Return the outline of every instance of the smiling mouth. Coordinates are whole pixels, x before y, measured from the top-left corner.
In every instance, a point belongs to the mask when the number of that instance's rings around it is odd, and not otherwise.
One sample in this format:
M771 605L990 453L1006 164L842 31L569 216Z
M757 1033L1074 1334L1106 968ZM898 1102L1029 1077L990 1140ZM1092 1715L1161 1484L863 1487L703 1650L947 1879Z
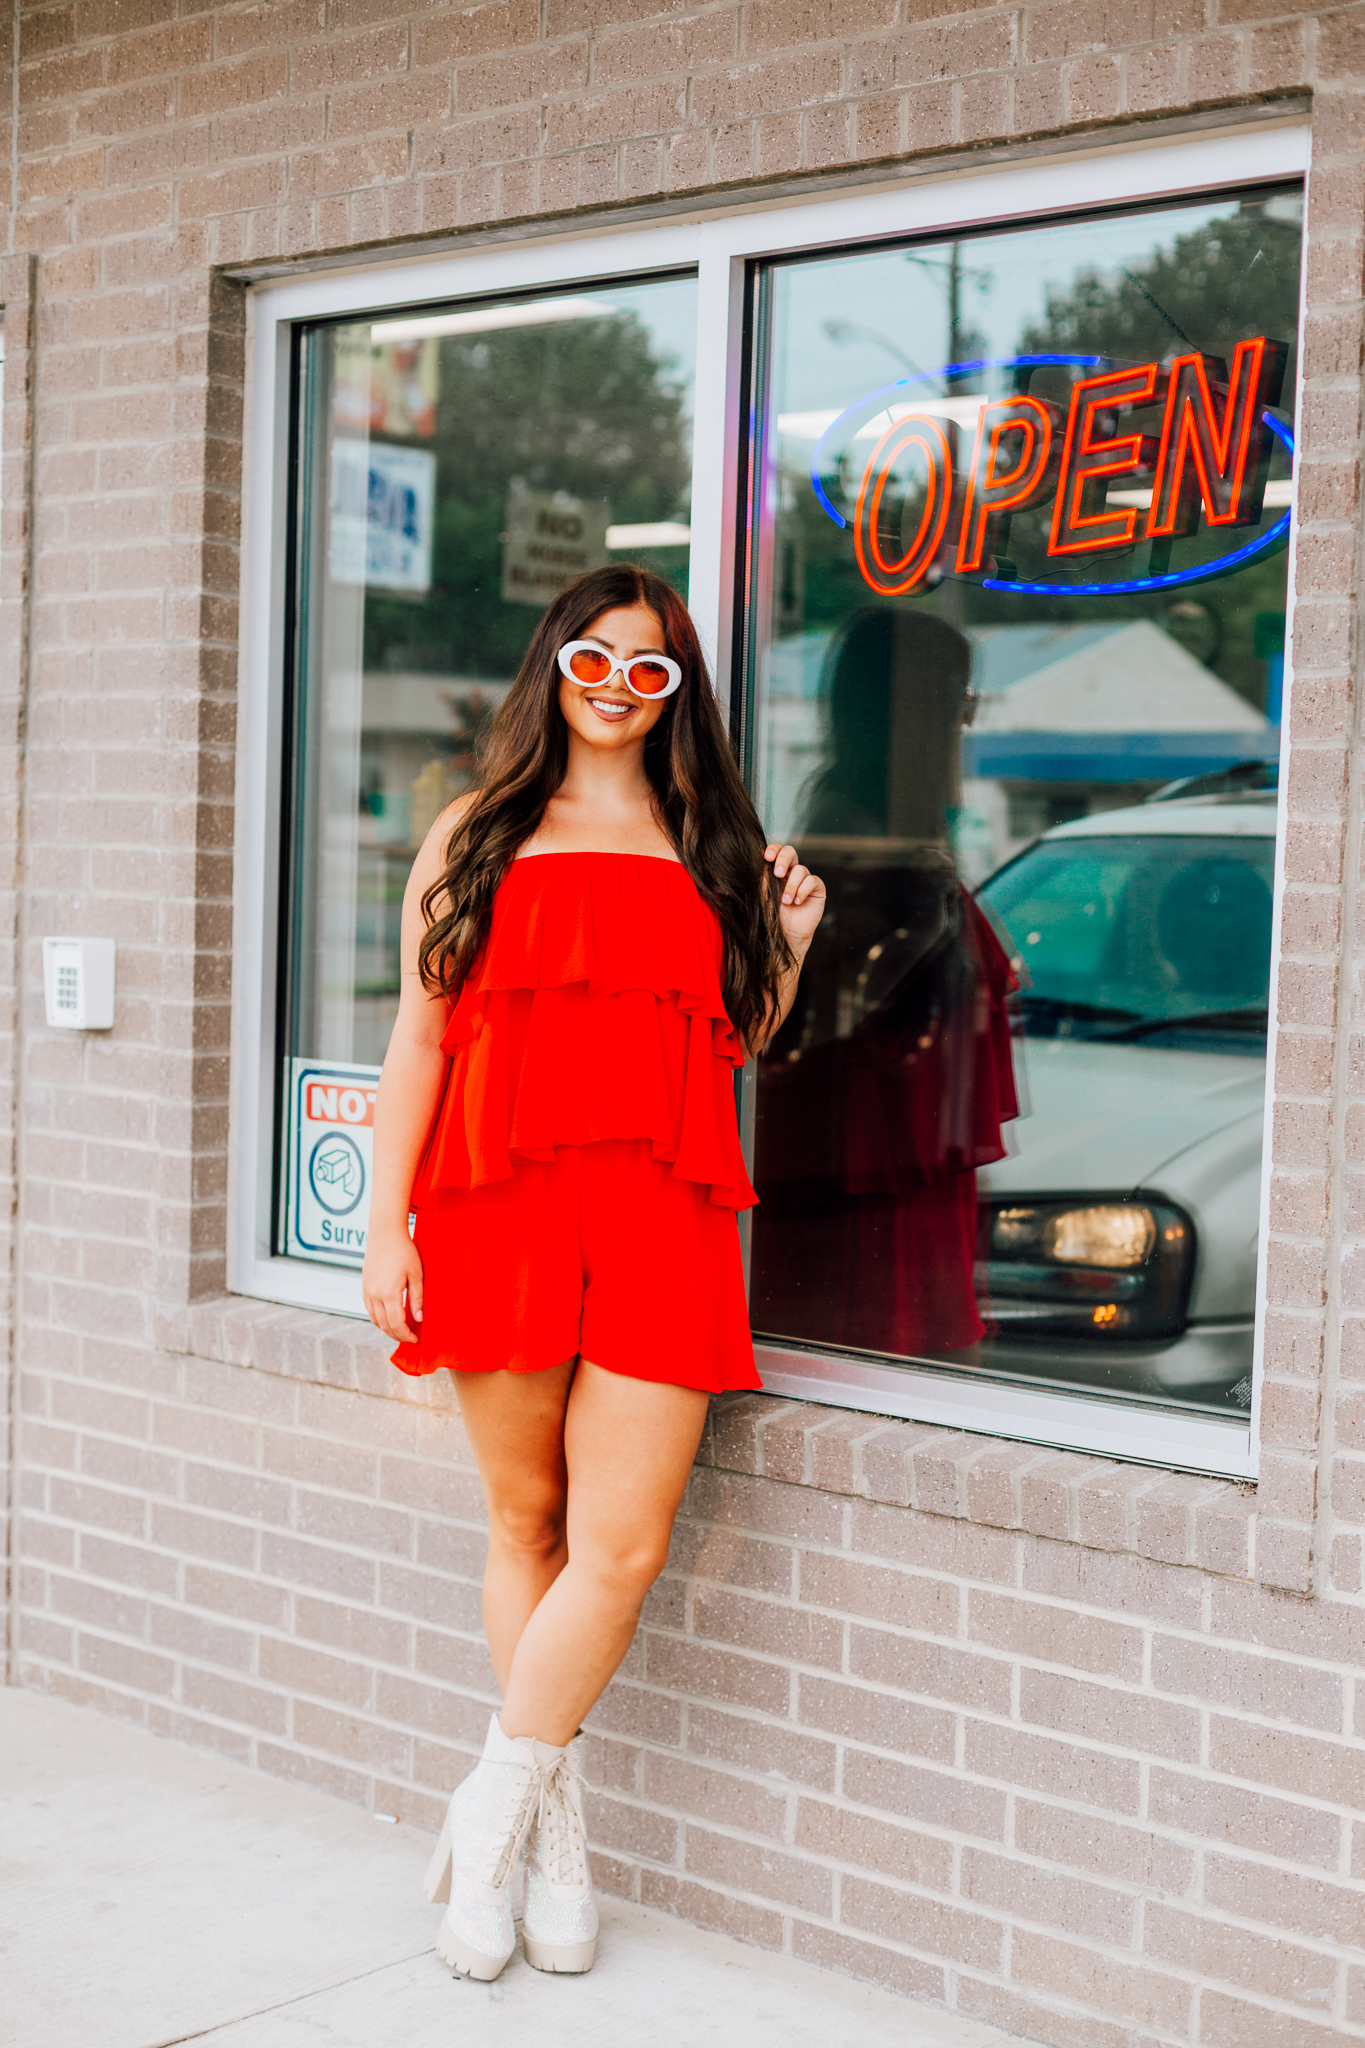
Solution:
M597 713L610 721L617 721L629 715L635 707L631 704L607 699L589 697L584 701Z

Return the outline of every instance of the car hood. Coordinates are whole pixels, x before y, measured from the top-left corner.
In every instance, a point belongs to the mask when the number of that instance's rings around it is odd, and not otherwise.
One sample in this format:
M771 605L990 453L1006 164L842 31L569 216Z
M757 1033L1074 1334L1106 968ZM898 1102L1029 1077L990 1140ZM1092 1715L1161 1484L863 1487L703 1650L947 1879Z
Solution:
M1262 1117L1265 1088L1265 1059L1241 1053L1189 1052L1141 1043L1118 1044L1063 1038L1013 1041L1024 1114L1009 1130L1018 1154L984 1170L983 1185L1002 1193L1039 1193L1152 1186L1169 1161L1237 1122Z

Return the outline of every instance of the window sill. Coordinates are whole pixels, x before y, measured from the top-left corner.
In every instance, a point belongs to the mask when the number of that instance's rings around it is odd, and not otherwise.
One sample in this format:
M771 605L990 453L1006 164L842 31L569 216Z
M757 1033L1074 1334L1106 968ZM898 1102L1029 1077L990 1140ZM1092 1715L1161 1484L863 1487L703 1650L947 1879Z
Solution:
M1127 1465L1133 1463L1246 1484L1256 1477L1256 1461L1249 1414L1220 1418L1176 1406L1092 1398L1080 1387L985 1377L913 1359L897 1363L868 1356L783 1348L780 1340L758 1337L755 1355L765 1392L838 1409L855 1409L945 1430L1057 1448Z
M719 1469L861 1498L966 1522L1075 1543L1085 1549L1128 1553L1163 1565L1190 1566L1222 1576L1256 1579L1256 1494L1255 1485L1169 1471L921 1424L774 1398L766 1395L725 1396L714 1403L699 1460Z
M1289 1526L1258 1516L1255 1485L1171 1471L764 1394L737 1394L714 1400L697 1463L731 1473L871 1501L955 1521L1074 1543L1079 1549L1132 1555L1162 1566L1189 1567L1303 1594L1311 1591L1311 1579L1283 1567ZM166 1319L159 1337L164 1349L382 1399L446 1402L450 1390L440 1374L425 1382L401 1375L389 1364L387 1338L348 1317L224 1294Z
M349 1314L292 1306L226 1293L165 1316L157 1336L163 1349L383 1399L411 1399L414 1389L432 1384L400 1373L390 1363L391 1342L370 1324Z

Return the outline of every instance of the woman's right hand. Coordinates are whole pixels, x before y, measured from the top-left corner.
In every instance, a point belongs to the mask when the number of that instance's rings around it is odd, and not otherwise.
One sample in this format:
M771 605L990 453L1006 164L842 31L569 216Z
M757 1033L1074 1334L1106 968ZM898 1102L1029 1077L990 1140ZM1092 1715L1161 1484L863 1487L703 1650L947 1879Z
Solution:
M406 1228L399 1233L389 1232L377 1237L371 1229L362 1270L362 1288L365 1307L372 1323L395 1342L417 1342L422 1315L423 1273L421 1258Z

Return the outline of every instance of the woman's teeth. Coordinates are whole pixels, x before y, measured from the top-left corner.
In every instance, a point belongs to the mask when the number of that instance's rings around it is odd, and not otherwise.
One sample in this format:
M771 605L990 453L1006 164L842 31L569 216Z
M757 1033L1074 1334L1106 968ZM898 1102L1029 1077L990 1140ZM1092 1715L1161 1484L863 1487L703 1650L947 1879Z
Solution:
M619 718L629 715L633 707L627 704L621 704L610 700L588 699L589 705L600 714L614 718Z

